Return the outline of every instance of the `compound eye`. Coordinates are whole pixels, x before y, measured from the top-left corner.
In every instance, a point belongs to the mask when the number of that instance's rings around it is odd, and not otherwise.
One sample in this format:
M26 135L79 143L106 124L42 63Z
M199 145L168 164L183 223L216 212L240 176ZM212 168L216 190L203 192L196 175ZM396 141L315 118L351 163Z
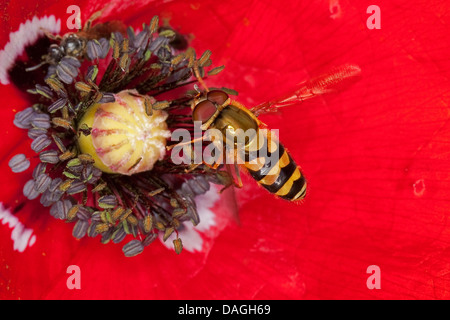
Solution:
M74 35L70 34L68 37L65 41L64 44L65 53L68 55L74 56L78 56L82 49L83 45L82 41Z
M64 54L59 46L55 44L52 44L49 48L48 52L48 56L49 56L56 61L61 59L62 58Z
M219 105L223 105L228 98L229 98L227 94L223 91L219 90L213 90L207 93L207 100L208 100Z
M211 101L205 100L196 105L193 111L193 115L192 116L194 121L200 121L204 123L210 119L212 115L216 112L216 108L214 104Z

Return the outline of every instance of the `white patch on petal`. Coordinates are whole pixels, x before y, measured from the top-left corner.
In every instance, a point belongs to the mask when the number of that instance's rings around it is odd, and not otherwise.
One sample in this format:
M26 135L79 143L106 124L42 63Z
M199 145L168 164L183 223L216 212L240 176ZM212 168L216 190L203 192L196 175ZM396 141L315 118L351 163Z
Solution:
M56 20L55 16L51 15L50 17L45 16L41 18L34 16L33 20L28 20L24 23L20 24L18 31L9 33L9 41L0 52L0 82L5 85L9 84L8 71L14 63L17 58L18 57L23 54L25 47L32 44L40 37L44 34L44 29L52 33L59 33L61 29L61 19Z
M200 220L200 222L197 226L193 226L191 222L189 221L183 223L184 229L179 232L179 236L182 240L183 246L183 250L186 250L190 252L202 251L203 245L203 240L200 232L205 232L215 225L215 214L211 209L213 208L216 202L220 197L217 188L212 184L209 191L203 195L200 195L195 198L196 205ZM162 240L164 235L160 234L159 238L164 245L168 248L174 250L173 241L176 237L174 232L165 242Z
M3 207L3 204L0 203L0 219L3 225L8 225L12 230L11 238L13 241L13 249L17 251L22 252L29 246L30 247L34 244L37 236L33 235L33 230L29 228L25 228L25 227L19 220L19 219L8 210Z
M179 231L179 236L182 240L183 246L183 250L186 250L190 252L201 251L203 244L203 240L200 234L196 231L194 226L189 222L184 224L184 229L181 231ZM174 232L164 243L162 234L159 237L160 239L167 248L174 250L173 240L177 239Z
M212 184L210 190L206 193L202 195L197 196L195 199L196 204L198 213L200 218L200 222L195 228L199 231L203 232L208 230L215 225L215 220L214 222L215 215L211 208L213 208L215 204L220 197L218 192L215 186Z

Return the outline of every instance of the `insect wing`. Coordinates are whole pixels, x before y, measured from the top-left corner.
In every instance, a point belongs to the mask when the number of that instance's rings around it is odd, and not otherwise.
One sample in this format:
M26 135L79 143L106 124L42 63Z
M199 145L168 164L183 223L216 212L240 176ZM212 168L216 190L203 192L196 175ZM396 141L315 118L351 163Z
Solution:
M357 65L345 64L332 69L326 73L306 81L300 84L297 90L291 93L270 101L265 102L250 109L256 116L266 113L273 112L277 112L278 108L290 106L321 95L340 91L354 83L360 76L361 70Z
M222 192L222 196L227 204L227 215L238 225L240 225L240 219L239 212L238 203L235 192L235 187L230 187L232 188L227 188ZM230 164L226 164L226 170L230 176L234 179L232 172L234 170L231 166Z

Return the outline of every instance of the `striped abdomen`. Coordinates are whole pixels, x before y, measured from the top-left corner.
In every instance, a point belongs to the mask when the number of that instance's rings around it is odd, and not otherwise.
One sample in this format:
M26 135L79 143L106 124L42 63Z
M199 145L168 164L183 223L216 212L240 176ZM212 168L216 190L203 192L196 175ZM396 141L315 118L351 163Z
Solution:
M307 183L300 169L287 151L279 141L268 130L260 129L259 139L255 138L245 147L245 161L244 165L252 177L262 186L271 193L290 201L297 201L305 198Z

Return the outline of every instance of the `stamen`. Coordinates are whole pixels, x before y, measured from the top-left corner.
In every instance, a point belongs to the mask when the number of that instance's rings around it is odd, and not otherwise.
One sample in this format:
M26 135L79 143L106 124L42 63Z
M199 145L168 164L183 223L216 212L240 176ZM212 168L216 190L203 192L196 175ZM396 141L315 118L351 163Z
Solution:
M43 151L39 156L40 160L45 163L48 163L55 164L59 162L58 152L55 150L46 150L48 151Z
M30 200L33 200L37 198L40 194L35 188L35 180L30 180L24 185L23 192L24 196Z
M34 108L30 107L22 111L17 113L15 116L14 123L17 127L23 129L27 129L31 128L31 121L35 113L35 112Z
M32 128L28 130L28 136L29 138L34 140L35 139L42 135L45 135L47 132L47 130L43 128Z
M100 208L107 209L114 208L117 204L117 200L115 196L113 195L105 195L107 196L100 197L98 201L98 204Z
M50 116L47 114L40 113L36 113L32 116L31 121L31 125L36 128L49 129L51 125L50 122Z
M67 199L58 201L54 204L53 204L50 210L50 214L54 217L58 219L66 219L68 211L73 205L72 201L70 199Z
M43 150L48 147L51 143L51 140L45 135L39 135L31 144L31 149L37 153L41 152Z
M81 219L77 221L73 229L73 231L72 233L75 238L79 239L83 238L86 234L88 230L89 226L89 222L86 220L81 220Z
M119 243L124 240L127 235L123 227L119 227L112 235L111 238L113 241L113 243Z
M13 172L16 173L22 172L28 169L30 165L30 161L28 160L24 154L17 154L19 155L15 155L9 162L9 165Z
M90 60L104 59L106 56L110 48L109 43L105 38L100 38L102 39L88 41L87 46L87 55Z
M142 243L138 240L132 240L123 247L123 251L126 257L131 257L140 254L144 249L144 247Z
M36 182L34 186L35 190L39 193L42 193L47 190L50 185L52 180L51 179L47 174L43 173L37 177Z
M181 253L183 247L182 242L180 238L176 238L178 239L173 240L174 248L176 253L179 254Z
M92 214L88 209L82 206L78 206L78 210L77 210L76 215L78 218L79 219L88 221L86 220L89 220L91 218Z

